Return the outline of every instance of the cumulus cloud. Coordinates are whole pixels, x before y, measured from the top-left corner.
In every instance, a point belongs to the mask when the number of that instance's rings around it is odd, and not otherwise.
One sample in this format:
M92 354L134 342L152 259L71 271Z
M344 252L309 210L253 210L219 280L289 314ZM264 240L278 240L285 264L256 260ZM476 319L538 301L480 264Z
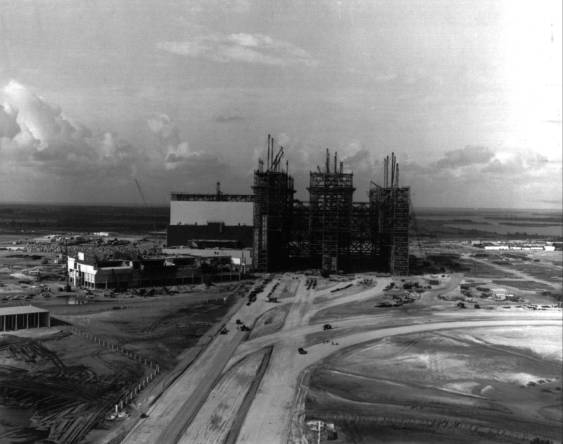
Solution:
M462 149L459 149L446 152L443 158L437 161L435 165L439 168L457 168L477 164L484 164L490 161L494 157L494 153L490 148L481 146L467 146Z
M373 156L373 151L365 147L358 141L352 141L338 151L339 157L347 168L348 168L352 171L367 170L375 168L376 161Z
M147 123L149 128L156 137L160 144L160 150L164 157L164 162L166 170L175 170L180 168L191 170L192 172L209 170L215 167L219 167L221 163L220 159L215 155L201 151L192 151L189 146L188 142L182 139L178 128L174 121L166 114L158 114L148 119Z
M260 34L237 33L228 35L211 34L195 37L189 40L179 41L165 41L157 44L158 49L178 55L195 58L199 58L221 63L237 62L275 66L302 65L312 67L319 63L305 50L285 41L274 39L268 35Z
M149 201L166 201L170 191L180 189L203 192L213 186L216 180L221 180L226 185L240 190L246 184L245 175L213 153L202 150L193 150L182 135L175 122L165 114L155 114L146 121L149 129L156 139L156 143L151 143L152 149L140 149L110 131L94 132L67 116L60 107L54 105L25 86L14 81L0 89L0 199L9 200L43 201L47 200L74 202L84 200L102 202L123 202L138 201L137 191L132 178L136 176L143 185Z
M179 150L188 152L189 148L187 142L181 140L178 128L168 115L164 114L157 114L147 119L147 124L152 133L154 134L159 142L159 147L162 153L166 155L170 151L174 152Z
M511 207L526 206L533 209L539 201L545 204L560 202L562 169L561 161L553 161L538 153L519 151L515 149L494 152L487 148L473 151L474 156L467 156L455 162L449 158L448 167L437 167L438 162L427 163L412 161L401 163L401 182L410 186L416 205L426 206L489 207L494 206ZM441 160L445 163L447 153ZM465 151L460 149L457 153Z
M134 148L126 142L119 139L115 134L108 132L94 135L89 129L65 116L61 109L32 92L29 88L15 81L11 82L0 90L0 147L0 159L9 162L14 162L21 166L35 167L44 172L53 172L60 175L76 176L97 175L102 168L118 170L123 174L130 174L131 161L136 155Z
M245 117L237 113L225 113L219 115L215 117L215 121L219 123L229 123L233 122L244 121Z
M522 174L532 174L543 169L549 162L548 158L540 154L534 153L523 154L521 153L498 153L481 171L484 173L490 173L499 175Z
M0 105L0 139L11 139L19 133L21 129L17 123L17 113L8 104L4 105Z

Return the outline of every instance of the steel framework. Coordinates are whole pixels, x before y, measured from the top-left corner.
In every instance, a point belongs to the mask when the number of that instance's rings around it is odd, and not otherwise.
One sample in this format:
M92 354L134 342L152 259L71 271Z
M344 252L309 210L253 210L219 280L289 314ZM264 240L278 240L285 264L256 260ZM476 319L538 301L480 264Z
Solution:
M290 234L293 209L294 187L293 178L288 174L287 165L284 172L279 165L283 157L283 147L280 147L278 153L274 156L274 139L268 134L268 156L265 170L263 161L259 160L259 167L254 173L254 207L253 220L254 224L253 257L254 266L257 271L279 271L288 267Z
M310 172L310 185L308 189L310 196L310 216L309 221L310 243L310 252L311 260L325 270L336 271L342 267L350 254L353 199L353 173L344 173L342 162L338 170L338 160L336 152L334 158L334 167L332 172L330 166L330 154L327 149L326 156L326 166L323 172L319 167L317 172Z
M389 155L384 161L384 187L373 183L369 193L372 212L374 231L372 235L375 240L375 247L377 255L392 274L403 275L409 275L409 237L410 211L410 187L399 187L399 166L392 152L391 163L391 172L389 172Z
M399 186L399 166L393 153L391 159L387 156L384 163L384 177L383 186L372 183L368 202L354 202L353 173L345 173L336 153L331 163L330 151L326 150L326 165L309 174L309 203L295 200L294 180L289 174L287 161L283 167L284 148L279 146L276 153L274 139L268 134L267 145L267 161L260 159L253 178L252 195L222 193L218 182L216 194L201 194L171 193L171 200L204 201L228 201L253 202L252 246L254 267L257 271L266 272L288 269L321 268L328 271L371 269L383 269L394 274L405 275L409 273L409 258L410 188Z

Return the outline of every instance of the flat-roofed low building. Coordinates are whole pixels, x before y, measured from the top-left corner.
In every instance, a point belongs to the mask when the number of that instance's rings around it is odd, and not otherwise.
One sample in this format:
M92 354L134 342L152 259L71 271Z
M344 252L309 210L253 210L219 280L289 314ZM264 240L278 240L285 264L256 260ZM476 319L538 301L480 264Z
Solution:
M175 257L155 257L131 260L99 260L80 252L74 257L68 256L67 263L69 282L72 286L99 289L120 288L174 285L203 282L204 275L214 275L214 279L223 280L230 280L241 279L246 272L247 260L251 261L249 255L243 257L244 251L238 251L239 255L233 259L232 251L214 250L203 250L193 249L194 253L204 253Z
M70 283L74 286L83 286L89 288L101 288L99 287L112 288L117 286L121 283L130 283L133 273L133 262L120 260L98 261L85 257L84 253L79 253L77 257L68 257L67 264Z
M0 309L0 332L12 331L33 328L50 327L50 314L48 310L29 305L26 306L4 307Z
M252 267L252 250L249 248L204 248L176 247L172 248L165 248L161 251L165 254L173 256L178 255L187 255L196 258L228 257L233 265L241 266L244 271Z
M507 298L508 294L507 290L504 288L496 287L491 289L493 296L496 300L504 300Z

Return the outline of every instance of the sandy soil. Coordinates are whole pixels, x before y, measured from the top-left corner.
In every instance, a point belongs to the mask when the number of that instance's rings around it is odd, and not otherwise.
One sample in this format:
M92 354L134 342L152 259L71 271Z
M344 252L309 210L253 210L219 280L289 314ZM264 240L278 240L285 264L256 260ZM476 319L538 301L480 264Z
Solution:
M10 443L19 436L24 440L51 435L53 439L71 429L72 421L80 422L84 435L91 429L88 442L100 442L112 427L119 426L119 422L108 423L103 420L127 389L137 384L148 369L123 354L110 350L80 336L66 332L61 338L56 329L38 329L0 334L0 407L6 420L1 422L0 435L8 434ZM18 251L0 251L0 306L8 306L25 302L50 310L53 319L63 320L113 344L119 344L151 361L158 363L162 372L152 385L159 385L163 380L165 372L174 368L184 351L189 352L208 331L221 319L250 283L220 284L208 289L186 288L190 290L183 293L150 297L142 297L129 294L116 294L114 298L104 297L104 291L95 291L86 298L87 304L68 305L67 297L81 292L66 293L58 291L61 284L56 275L62 273L62 265L52 264L53 253L30 253ZM37 270L44 276L50 271L54 275L37 283L32 273ZM12 336L26 341L2 349L2 345L14 340ZM5 387L16 387L18 392L5 393ZM72 393L71 397L63 396L63 402L55 401L65 393ZM79 378L83 381L82 386L74 387ZM44 256L50 259L48 264L42 264ZM19 274L32 279L18 279ZM96 421L100 428L92 429ZM14 422L14 417L23 418Z
M307 402L308 416L326 418L339 424L347 442L398 442L401 438L406 442L442 442L441 433L447 431L449 435L462 436L473 435L474 442L527 442L537 436L561 441L561 355L561 328L534 326L525 328L501 327L449 331L445 333L426 333L387 338L372 344L335 354L316 369L311 376L311 391Z
M223 443L229 434L237 414L245 396L248 392L266 352L263 350L250 355L224 373L209 395L192 422L182 436L178 442L182 444L203 443Z
M341 442L375 442L376 437L384 442L452 442L448 438L455 435L457 442L525 442L531 436L557 437L553 427L560 422L561 365L561 310L552 308L533 311L521 303L481 301L486 309L457 309L457 300L467 300L460 292L461 273L416 277L425 292L418 292L412 302L392 307L377 307L382 301L396 301L406 281L383 276L359 275L335 279L316 277L317 287L306 289L307 276L288 273L275 276L253 304L239 303L227 322L228 334L214 336L198 346L198 354L189 355L190 347L228 307L201 304L210 292L169 296L118 298L73 308L54 296L43 302L65 319L120 342L164 363L170 370L182 355L191 365L174 369L175 380L149 410L142 404L148 417L140 420L125 441L133 443L176 442L182 435L185 442L233 442L233 429L238 433L238 442L252 443L296 441L308 435L303 419L316 416L337 423ZM492 286L492 279L504 277L520 282L530 281L553 288L557 283L537 273L559 266L547 258L538 269L513 267L468 257L479 285ZM101 378L123 365L103 352L72 356L73 350L60 348L74 359L84 359L84 365ZM257 391L253 376L262 349L272 346L272 354ZM527 292L537 302L554 303L550 296ZM254 328L250 335L237 329L235 318ZM267 303L266 296L275 285L279 304ZM329 321L333 328L324 332L323 324ZM475 249L463 247L460 251L468 254ZM298 347L306 347L306 354L297 353ZM389 289L392 280L400 290ZM35 267L31 257L26 267ZM215 289L216 296L227 290ZM372 285L363 280L372 277Z
M229 333L222 335L217 335L194 363L187 368L162 395L148 411L148 417L137 423L127 436L123 442L135 444L145 443L150 444L157 442L176 442L193 419L207 398L235 350L248 334L238 330L235 318L249 325L272 304L265 301L265 296L276 283L272 282L266 286L256 302L249 305L241 304L237 312L226 325Z
M279 330L283 325L290 307L289 303L280 306L276 306L267 311L258 318L253 326L248 339L253 339L262 336L271 334Z

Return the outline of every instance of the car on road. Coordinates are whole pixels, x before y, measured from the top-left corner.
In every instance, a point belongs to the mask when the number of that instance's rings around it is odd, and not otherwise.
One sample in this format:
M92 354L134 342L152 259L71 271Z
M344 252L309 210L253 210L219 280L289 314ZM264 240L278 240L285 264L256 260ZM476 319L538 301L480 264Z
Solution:
M301 354L305 354L309 353L303 348L301 347L299 348L298 349L298 353Z

